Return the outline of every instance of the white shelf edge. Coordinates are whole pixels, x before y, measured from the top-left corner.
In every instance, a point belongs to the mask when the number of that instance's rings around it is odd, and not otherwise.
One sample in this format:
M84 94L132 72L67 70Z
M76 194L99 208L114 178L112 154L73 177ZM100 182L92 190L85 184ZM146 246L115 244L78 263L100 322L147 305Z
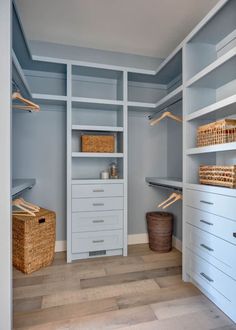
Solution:
M145 180L147 183L156 185L176 188L182 188L183 186L183 184L182 179L178 178L169 177L163 178L165 177L146 177Z
M61 101L65 102L67 101L67 97L65 96L49 94L45 94L33 93L32 96L33 99L38 100L46 100L51 101L49 100L56 101Z
M207 153L218 152L231 151L236 150L236 142L231 142L229 143L219 144L208 146L192 148L187 149L186 152L187 155L194 155Z
M71 182L72 185L81 184L109 184L120 183L124 183L124 179L93 179L72 179Z
M213 193L221 195L236 197L236 189L229 188L217 186L211 185L204 185L197 183L198 184L188 183L184 183L184 188L195 190L196 190Z
M128 107L144 108L148 108L156 110L161 107L164 106L168 107L169 102L170 103L176 98L181 95L183 90L183 86L181 85L158 101L155 103L149 103L141 102L129 101L128 103Z
M36 183L36 179L13 179L12 182L12 196L19 194L25 190L28 189L32 188Z
M76 97L72 97L72 102L85 103L101 104L110 105L120 105L120 106L124 105L124 102L122 101L117 100L101 99L92 98Z
M212 63L206 67L196 74L186 82L186 87L190 87L191 86L201 79L206 76L210 73L217 69L217 68L225 63L231 59L235 56L236 56L236 47L233 48L225 54L220 57Z
M98 153L92 152L94 153L84 152L72 152L72 158L77 158L75 157L82 158L123 158L123 153Z
M81 125L72 125L72 130L89 131L97 131L114 132L123 132L124 130L124 128L122 127L104 126Z
M186 120L189 121L196 119L203 116L225 108L236 103L236 94L222 100L205 107L198 110L186 116Z

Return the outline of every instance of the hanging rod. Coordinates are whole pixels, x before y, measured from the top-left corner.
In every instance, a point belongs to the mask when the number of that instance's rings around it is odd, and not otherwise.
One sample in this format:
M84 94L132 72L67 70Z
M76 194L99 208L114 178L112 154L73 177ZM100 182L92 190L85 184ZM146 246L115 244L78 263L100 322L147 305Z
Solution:
M182 102L182 97L180 98L168 105L162 108L148 116L148 119L151 120L159 113L166 109L167 109L172 106L180 102L181 100Z
M154 187L157 188L157 187L173 191L177 191L181 192L182 190L182 188L180 187L176 187L164 185L160 184L150 183L149 184L150 187Z

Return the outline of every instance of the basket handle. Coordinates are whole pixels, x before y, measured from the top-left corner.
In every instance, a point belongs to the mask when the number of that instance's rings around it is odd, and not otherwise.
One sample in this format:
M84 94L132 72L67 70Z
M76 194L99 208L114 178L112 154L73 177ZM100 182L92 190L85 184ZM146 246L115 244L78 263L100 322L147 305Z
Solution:
M44 218L42 218L38 220L38 223L41 224L46 222L46 219Z

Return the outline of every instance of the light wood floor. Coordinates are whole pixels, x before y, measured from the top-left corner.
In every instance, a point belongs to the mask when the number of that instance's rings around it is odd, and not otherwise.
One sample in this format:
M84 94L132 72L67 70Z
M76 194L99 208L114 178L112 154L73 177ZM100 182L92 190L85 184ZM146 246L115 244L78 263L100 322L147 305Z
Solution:
M64 253L57 253L52 266L40 270L27 276L14 269L14 329L40 329L44 330L59 329L115 329L200 330L216 329L221 330L236 329L230 320L192 285L181 281L181 254L176 249L167 254L160 254L150 251L146 244L129 247L129 257L111 257L80 261L66 265Z

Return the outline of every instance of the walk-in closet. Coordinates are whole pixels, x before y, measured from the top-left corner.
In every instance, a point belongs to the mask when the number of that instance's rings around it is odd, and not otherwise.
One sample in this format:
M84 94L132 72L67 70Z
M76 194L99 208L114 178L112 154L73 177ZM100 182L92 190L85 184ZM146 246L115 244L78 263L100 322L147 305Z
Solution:
M2 279L0 287L4 307L0 319L0 330L17 329L177 329L236 330L236 93L236 0L178 1L100 1L90 0L58 1L2 0L0 4L0 32L2 43L0 71L1 101L0 126L1 150L0 239L3 248L0 259Z

